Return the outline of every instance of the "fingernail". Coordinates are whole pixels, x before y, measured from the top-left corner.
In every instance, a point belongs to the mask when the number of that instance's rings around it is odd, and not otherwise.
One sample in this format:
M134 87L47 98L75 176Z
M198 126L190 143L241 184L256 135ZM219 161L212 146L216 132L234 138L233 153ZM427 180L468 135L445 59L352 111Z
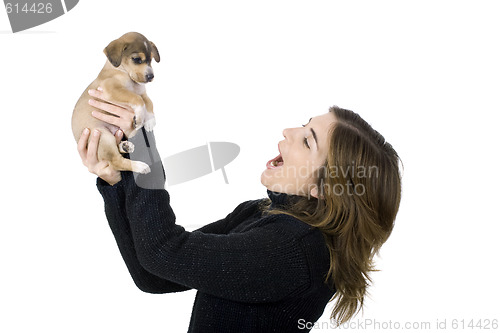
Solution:
M95 101L93 99L89 99L88 102L90 105L94 105Z
M95 94L95 90L93 89L89 89L91 90L88 90L89 95L91 95Z
M86 136L87 135L89 134L89 129L87 128L85 128L83 132Z
M98 137L96 136L99 136L100 132L98 130L94 130L94 134L93 132L94 136Z
M100 87L97 87L97 90L102 92L104 90Z
M117 133L120 137L123 133L123 131L122 130L118 130Z

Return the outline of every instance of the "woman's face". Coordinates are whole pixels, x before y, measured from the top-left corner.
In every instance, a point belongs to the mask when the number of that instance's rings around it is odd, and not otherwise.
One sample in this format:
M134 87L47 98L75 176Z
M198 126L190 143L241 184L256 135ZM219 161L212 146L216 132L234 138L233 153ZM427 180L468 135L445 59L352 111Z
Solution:
M308 124L297 128L288 128L283 131L284 140L280 141L278 145L280 154L276 157L268 162L264 171L261 176L261 182L269 190L289 194L307 196L311 195L317 197L318 190L316 186L317 175L316 170L325 164L329 147L330 138L329 131L335 121L334 115L331 111L323 115L311 118Z

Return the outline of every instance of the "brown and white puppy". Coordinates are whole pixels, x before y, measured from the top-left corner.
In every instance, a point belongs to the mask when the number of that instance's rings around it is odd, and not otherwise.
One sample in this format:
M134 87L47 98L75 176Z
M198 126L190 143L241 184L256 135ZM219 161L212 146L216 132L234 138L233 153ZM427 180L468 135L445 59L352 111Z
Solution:
M108 161L115 170L130 171L147 174L150 170L148 164L138 161L132 161L123 157L119 152L132 152L133 144L124 141L118 148L114 135L117 128L95 118L90 114L96 109L87 103L92 97L87 93L91 89L103 88L103 98L118 105L129 106L135 111L135 130L128 134L129 138L135 135L137 131L143 126L147 131L151 131L155 124L155 118L153 112L153 105L146 93L145 84L152 81L154 76L151 66L152 57L157 63L161 60L156 45L138 32L130 32L111 42L104 50L107 60L103 68L96 79L88 86L76 104L72 118L72 129L76 141L78 141L84 129L89 128L90 130L99 129L101 133L98 149L98 159Z

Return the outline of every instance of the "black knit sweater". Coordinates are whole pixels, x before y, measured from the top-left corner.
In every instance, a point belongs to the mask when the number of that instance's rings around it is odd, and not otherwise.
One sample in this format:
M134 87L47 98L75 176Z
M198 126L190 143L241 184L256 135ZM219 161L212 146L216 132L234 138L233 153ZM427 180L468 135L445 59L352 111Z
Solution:
M240 204L225 218L189 233L181 226L175 224L175 215L169 204L169 193L158 185L155 189L147 189L141 186L149 181L129 172L122 172L122 181L112 186L98 178L97 186L104 199L106 215L122 256L133 279L138 288L149 293L164 293L184 291L193 288L198 290L193 307L189 332L260 332L307 332L311 326L322 314L326 305L334 293L324 282L329 266L329 253L320 231L288 215L264 215L259 206L261 200L248 201ZM278 208L290 199L286 194L268 192L273 205ZM155 175L155 170L163 170L157 157L157 163L150 161L154 166L149 178ZM164 180L157 177L162 171L156 173L156 185ZM196 205L196 198L191 198L191 204Z

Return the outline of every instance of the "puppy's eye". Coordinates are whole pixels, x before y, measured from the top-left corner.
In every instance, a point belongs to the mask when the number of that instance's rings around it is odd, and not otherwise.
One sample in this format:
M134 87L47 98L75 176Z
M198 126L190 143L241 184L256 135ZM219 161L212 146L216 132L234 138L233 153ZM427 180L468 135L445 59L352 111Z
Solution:
M136 64L142 64L142 59L138 57L134 57L133 59L132 57L133 62Z

